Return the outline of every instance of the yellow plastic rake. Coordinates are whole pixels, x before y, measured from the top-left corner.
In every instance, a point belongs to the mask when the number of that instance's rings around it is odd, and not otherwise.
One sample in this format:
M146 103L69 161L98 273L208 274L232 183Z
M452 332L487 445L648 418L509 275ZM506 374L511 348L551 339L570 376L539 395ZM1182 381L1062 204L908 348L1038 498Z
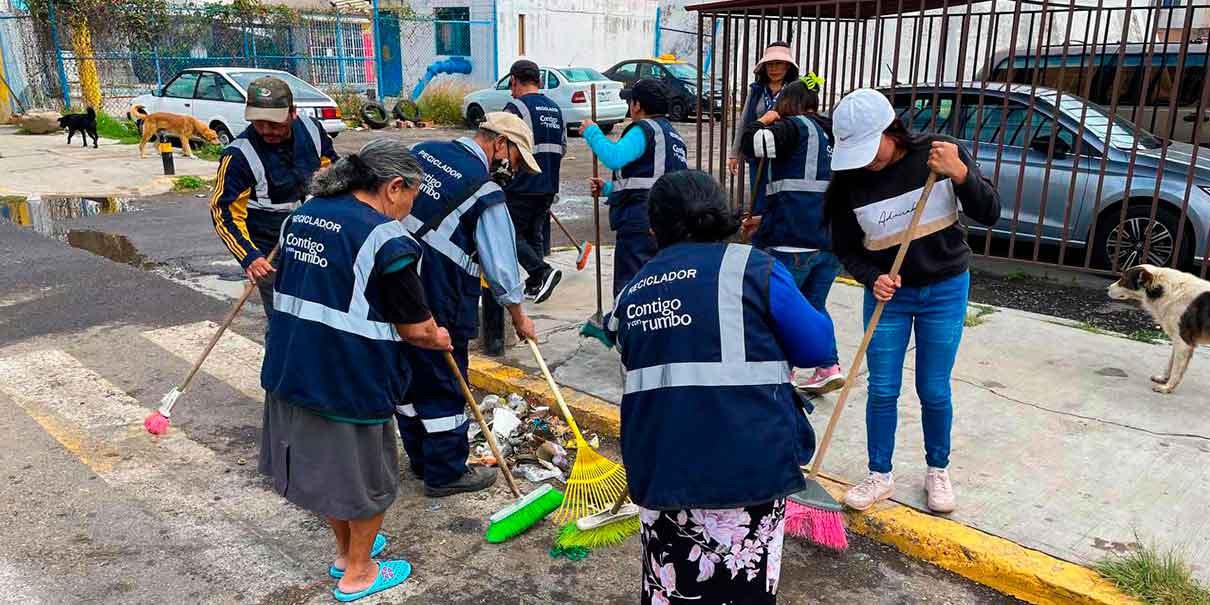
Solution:
M534 342L526 339L531 351L554 395L563 416L574 434L576 443L576 457L567 482L562 505L554 512L553 521L560 525L609 509L627 490L626 472L623 466L612 461L595 451L584 437L566 405L559 388Z

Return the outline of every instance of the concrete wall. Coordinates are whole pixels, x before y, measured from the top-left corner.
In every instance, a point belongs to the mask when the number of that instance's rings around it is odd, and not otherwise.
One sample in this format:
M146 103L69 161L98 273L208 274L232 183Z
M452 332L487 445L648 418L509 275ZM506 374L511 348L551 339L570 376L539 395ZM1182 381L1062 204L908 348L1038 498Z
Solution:
M519 56L519 15L525 15L525 56L541 64L586 66L603 70L624 59L650 56L654 39L657 2L652 0L498 0L499 28L499 45L501 72L506 72L509 65Z

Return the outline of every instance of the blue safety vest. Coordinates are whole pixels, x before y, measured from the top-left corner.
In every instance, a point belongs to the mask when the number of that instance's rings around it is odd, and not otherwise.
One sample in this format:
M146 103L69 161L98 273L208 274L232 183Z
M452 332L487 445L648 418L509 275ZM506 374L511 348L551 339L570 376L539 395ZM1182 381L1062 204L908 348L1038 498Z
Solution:
M816 122L804 116L795 116L789 119L798 129L799 141L792 156L775 159L770 165L770 181L766 188L767 195L762 216L762 222L752 241L759 247L788 246L821 250L831 250L830 230L823 217L824 195L831 179L831 146L825 130Z
M261 375L262 387L275 397L323 413L355 419L389 419L410 385L410 373L395 326L382 318L383 298L372 286L372 280L382 269L407 256L421 257L421 247L398 222L347 195L333 198L314 198L284 220L279 243L279 265L275 278L272 313Z
M633 128L642 128L647 144L643 154L636 160L624 166L614 174L614 187L608 199L610 228L620 233L648 233L649 227L647 200L648 192L657 180L666 173L687 169L687 147L683 139L665 117L646 119L631 123L622 134Z
M455 340L470 340L477 331L482 272L477 260L475 233L479 218L488 207L505 202L504 194L498 185L491 181L486 167L476 154L458 141L416 143L412 149L426 175L410 215L402 223L425 247L425 260L420 269L420 275L431 311L439 325L448 329Z
M805 487L798 464L810 456L803 450L806 424L790 382L790 367L773 329L769 298L769 282L774 260L768 255L747 245L715 243L683 243L662 250L625 286L607 320L607 328L615 337L626 371L621 410L621 442L631 499L648 509L725 508L753 505L788 495Z
M275 212L289 212L299 207L306 198L312 176L320 169L324 146L320 123L314 118L299 116L292 123L292 134L289 153L285 153L266 144L251 125L225 148L222 154L238 158L246 162L255 179L255 185L248 201L248 209Z
M541 174L533 174L520 170L507 185L506 191L511 194L556 194L559 190L561 162L566 150L566 129L561 110L556 103L540 93L533 93L511 100L503 110L516 114L529 125L533 133L533 154L541 170Z

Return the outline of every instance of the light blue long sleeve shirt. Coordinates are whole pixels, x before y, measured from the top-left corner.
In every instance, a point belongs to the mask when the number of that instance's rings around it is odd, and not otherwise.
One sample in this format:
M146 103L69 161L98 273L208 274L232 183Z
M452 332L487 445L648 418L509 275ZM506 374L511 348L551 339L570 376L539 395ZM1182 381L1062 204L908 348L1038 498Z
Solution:
M645 131L641 128L630 128L619 141L613 142L594 124L585 131L583 138L605 167L610 170L618 170L641 157L647 146ZM603 190L603 194L608 195L613 191L613 181L606 181Z
M477 223L475 235L479 263L483 271L484 277L497 301L504 306L522 304L524 300L524 283L520 275L516 245L516 239L514 227L506 205L502 203L488 207L481 215ZM468 137L462 137L456 141L475 154L490 172L490 165L481 147Z

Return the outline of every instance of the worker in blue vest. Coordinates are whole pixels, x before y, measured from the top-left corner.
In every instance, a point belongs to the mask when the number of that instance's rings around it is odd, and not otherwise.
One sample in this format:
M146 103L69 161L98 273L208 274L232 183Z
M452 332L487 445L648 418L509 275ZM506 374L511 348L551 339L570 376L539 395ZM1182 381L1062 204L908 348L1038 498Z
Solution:
M467 372L469 341L477 334L481 279L485 280L496 301L507 310L520 339L536 339L533 323L523 310L524 288L517 259L514 230L501 186L520 170L541 171L533 155L532 133L522 120L509 112L488 113L474 136L450 141L426 141L411 147L426 174L421 193L404 225L425 249L421 276L431 309L439 325L449 329L453 343L453 354L464 376ZM496 481L496 470L490 467L468 468L467 418L459 383L440 353L411 346L407 354L415 376L403 403L397 408L400 431L413 473L424 480L426 496L439 497L484 489Z
M542 303L549 297L562 277L562 273L544 261L545 238L543 232L546 218L559 190L561 162L566 148L566 129L562 113L557 104L541 93L541 73L537 64L528 60L518 60L510 69L510 90L514 99L505 105L504 111L517 115L531 128L534 140L533 154L541 169L541 173L521 173L516 175L505 189L509 211L516 229L518 258L527 275L525 293L536 303Z
M268 76L251 81L244 115L251 125L222 151L210 205L212 223L221 240L238 262L249 280L257 284L266 318L271 318L272 306L273 267L266 258L276 243L284 219L305 200L313 174L337 159L331 139L316 118L298 115L289 86L279 78Z
M647 204L648 191L663 174L687 169L687 147L683 139L665 116L668 106L668 90L658 79L641 79L630 89L622 91L622 98L628 100L632 121L616 143L610 141L597 125L587 119L581 126L581 134L601 163L614 172L614 180L608 184L601 179L588 179L593 194L608 196L610 228L617 233L614 260L613 293L615 297L622 288L657 251L656 241L650 233Z
M831 154L832 140L829 121L818 114L819 98L816 89L821 80L812 73L810 79L796 80L783 87L774 108L743 128L741 143L745 156L765 162L768 177L765 197L755 201L752 216L744 221L744 235L751 235L753 243L773 256L788 269L806 298L816 310L827 316L827 299L832 286L841 269L839 260L832 250L830 227L824 219L824 194L831 180ZM836 349L822 367L795 372L794 384L813 395L823 394L843 387L845 379Z
M808 462L814 450L814 437L797 394L790 382L790 363L808 368L824 360L833 346L831 322L807 302L784 267L767 254L747 245L724 243L740 228L720 185L705 172L690 170L664 175L650 189L650 223L660 250L623 288L606 320L607 335L617 344L626 373L621 408L621 446L630 497L645 510L641 515L644 577L642 603L668 602L678 595L704 603L773 603L776 599L786 497L806 487L799 466ZM703 566L698 559L717 552L732 553L739 562L739 570L716 559Z
M371 558L386 548L386 537L379 533L385 512L398 494L399 470L393 412L402 402L412 376L401 341L440 354L451 349L451 336L432 319L418 272L423 249L398 221L408 213L424 179L421 167L402 142L387 138L374 140L316 176L311 190L316 196L286 219L278 241L280 259L273 293L275 305L260 379L266 395L258 470L271 477L274 490L294 504L325 518L333 531L337 549L328 574L338 580L333 594L338 601L353 601L402 583L412 570L405 560L376 561Z

